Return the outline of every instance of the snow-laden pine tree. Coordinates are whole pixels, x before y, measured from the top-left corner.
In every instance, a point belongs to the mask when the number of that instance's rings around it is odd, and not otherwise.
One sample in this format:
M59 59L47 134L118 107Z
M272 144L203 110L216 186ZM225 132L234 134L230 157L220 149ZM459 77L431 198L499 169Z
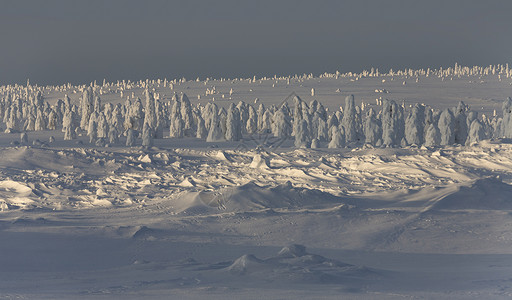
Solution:
M97 118L97 131L98 129L97 136L99 138L107 138L108 136L108 132L109 130L107 121L105 115L104 116L103 112L99 112Z
M257 124L258 129L256 129L260 132L264 131L263 130L263 116L266 110L266 109L263 103L260 103L257 110L257 118L258 126Z
M210 126L206 141L207 142L218 142L224 140L223 135L223 131L222 131L218 113L217 112L217 106L212 106L213 108L213 112L210 119Z
M181 118L183 122L184 134L184 135L189 136L194 136L195 132L195 125L193 116L192 111L192 107L189 99L185 93L184 93L182 94L181 95Z
M402 136L399 135L400 129L400 120L399 107L394 101L385 99L383 102L382 114L381 118L382 126L382 141L383 145L388 146L395 146L400 144Z
M413 108L411 112L407 118L405 124L405 137L407 144L420 146L424 143L425 109L423 105L416 103Z
M87 133L89 137L89 142L94 144L97 138L97 124L96 120L92 115L91 117L88 126Z
M272 127L272 123L273 115L269 109L266 109L261 119L261 127L260 132L263 133L267 133L271 132Z
M56 130L58 121L57 114L55 110L53 109L51 109L49 114L48 117L48 121L47 128L50 130Z
M153 93L146 89L145 91L146 101L145 105L144 124L142 125L151 127L152 131L151 131L154 135L154 131L157 125L157 119L155 107L155 101Z
M196 114L195 116L196 120L195 123L197 124L196 137L196 138L201 139L206 139L208 134L208 132L206 128L205 122L201 115L200 114Z
M93 111L97 113L100 113L102 110L101 100L99 96L95 96L94 98Z
M108 139L110 144L115 144L119 142L119 134L116 127L114 126L110 126L108 134Z
M246 123L246 132L249 134L253 134L257 132L258 128L257 112L256 111L252 105L248 105L248 119Z
M343 126L339 125L341 126L332 126L329 131L330 131L331 140L330 141L328 145L328 148L343 148L345 145L345 132Z
M324 142L329 141L329 138L328 129L326 121L322 118L318 118L316 124L317 131L316 135L316 139L320 142Z
M455 143L463 145L465 145L468 134L467 118L466 113L468 109L464 102L460 101L455 111L455 115L454 116L455 120L454 135L454 139Z
M361 137L361 125L358 121L357 113L353 95L350 95L345 98L345 105L343 118L341 123L345 130L345 138L347 143L360 141Z
M276 137L283 139L287 139L291 134L291 123L287 116L285 109L282 105L281 108L276 111L273 116L272 131L273 135Z
M84 89L81 99L80 104L80 112L81 118L80 127L85 131L88 127L91 113L93 112L93 91L91 87L87 87L89 88Z
M242 125L241 130L242 134L247 133L246 129L246 125L249 118L249 115L248 106L245 102L241 101L240 100L236 107L239 113L239 117L241 125Z
M440 133L441 138L440 143L442 145L450 145L454 144L455 140L454 130L455 126L455 119L452 113L449 109L445 109L441 114L439 118L438 125L438 126Z
M37 109L37 114L35 122L35 129L33 130L40 131L45 130L46 128L46 121L44 117L43 112L41 109Z
M428 125L427 129L425 133L425 140L424 145L428 147L432 147L435 146L440 145L441 141L440 133L435 123L431 123L433 124Z
M303 119L303 112L302 114L304 104L300 97L296 96L294 96L293 100L294 104L293 117L293 121L292 134L294 137L298 129L298 127Z
M226 124L226 128L225 139L228 141L239 141L242 137L242 130L241 125L240 114L237 107L232 103L231 103L228 109L227 113Z
M175 101L174 101L171 109L170 118L170 132L169 136L173 138L182 138L184 135L184 123L182 119L181 108L181 102L177 100Z
M364 128L365 132L365 143L368 144L375 146L377 145L382 136L382 130L380 120L378 120L373 108L370 108L367 112L367 116L365 122Z
M331 130L329 130L333 127L338 127L339 125L339 121L335 113L330 116L329 117L327 121L328 134L329 134L328 138L330 141L332 137L331 134Z
M133 129L129 128L126 132L126 146L131 147L135 145L135 139L136 141L135 135L135 131Z
M306 120L302 119L298 124L296 127L295 134L295 147L300 148L309 148L311 143L311 136L308 128L308 124Z
M153 137L154 135L152 127L148 124L144 124L143 128L142 137L142 146L147 147L152 147L154 143L154 139Z
M470 127L469 134L466 145L472 145L481 141L485 139L485 132L484 128L481 123L478 119L474 119L476 120L473 120Z

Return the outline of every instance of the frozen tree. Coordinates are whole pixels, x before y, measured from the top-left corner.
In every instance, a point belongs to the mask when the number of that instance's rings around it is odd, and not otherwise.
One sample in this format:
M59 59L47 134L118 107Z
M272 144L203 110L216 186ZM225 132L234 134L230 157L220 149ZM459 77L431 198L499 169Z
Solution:
M228 109L227 113L226 124L226 128L225 139L228 141L239 141L242 137L240 114L237 107L232 103L231 104Z
M208 133L208 131L207 131L204 119L202 118L200 114L197 114L196 117L197 130L196 131L196 138L203 139L204 139L207 137Z
M261 126L260 131L263 133L267 133L271 131L272 125L272 120L273 116L269 109L266 109L261 119Z
M38 109L37 112L37 114L35 122L35 130L37 131L41 131L46 129L46 122L44 117L43 114L42 110Z
M382 136L382 130L380 120L378 120L373 109L371 108L370 108L367 113L367 117L366 117L364 129L365 131L365 143L376 146L379 142Z
M454 130L455 124L455 120L453 115L449 109L445 109L441 114L438 123L438 127L440 132L441 138L440 144L443 145L450 145L454 144L455 140Z
M108 133L108 139L110 144L115 144L119 142L119 134L116 127L115 126L111 126Z
M331 133L330 129L333 127L335 127L339 126L339 122L337 117L336 114L333 114L328 118L327 123L328 132L329 136L328 137L330 141L331 139Z
M288 119L283 107L280 108L282 109L277 110L273 116L272 131L274 136L279 138L283 138L285 139L289 137L291 133L291 131L290 120Z
M466 141L468 133L467 118L465 113L468 109L464 102L460 101L456 109L455 114L454 141L458 144L464 145Z
M81 118L80 127L84 130L86 130L88 126L89 122L90 116L93 110L93 92L91 87L87 87L83 92L81 99L80 106L80 110Z
M249 113L246 102L240 101L237 105L236 107L239 113L239 116L240 122L243 126L242 125L241 131L242 133L246 133L246 125L247 121L249 118Z
M144 127L143 125L142 140L142 146L147 147L152 147L153 145L153 137L154 135L153 130L149 124L145 125Z
M323 118L318 118L316 123L317 131L316 138L317 136L318 141L324 142L329 140L328 128L327 125L326 120L325 122Z
M430 147L439 145L441 142L440 132L435 123L431 123L433 124L428 125L428 127L425 134L425 141L424 145Z
M331 139L328 145L328 148L341 148L345 146L345 132L343 126L332 126L330 129L330 133Z
M105 115L104 116L103 112L100 112L97 117L97 131L98 129L97 136L99 138L107 138L108 136L108 124Z
M414 144L419 146L423 144L424 138L424 124L425 110L424 106L419 104L415 104L411 112L407 118L405 124L405 137L407 144L411 145Z
M386 99L383 103L381 122L382 122L382 143L387 146L394 146L400 143L402 137L399 135L400 129L400 121L399 106L392 100L388 100Z
M184 134L188 136L193 136L194 126L194 119L192 113L192 107L189 99L185 93L184 93L182 94L181 95L181 118L183 122Z
M76 132L73 123L71 123L71 126L66 127L65 130L64 136L64 140L72 140L76 139Z
M298 129L298 127L303 119L303 112L302 114L304 104L300 97L296 96L293 99L294 103L293 122L292 135L296 135L296 133Z
M154 129L156 128L157 124L157 118L155 108L155 102L154 98L153 93L146 89L145 93L146 95L145 113L144 116L144 126L148 126L151 127L152 131L150 132L154 133Z
M94 143L97 138L97 123L94 117L92 115L91 117L88 126L87 134L89 137L89 141L90 143Z
M478 119L474 119L476 120L473 120L470 127L469 134L467 141L467 145L471 145L485 139L485 132L484 128L481 123Z
M51 110L48 116L48 121L47 128L50 130L55 130L57 127L58 118L57 120L57 114L55 110L51 109Z
M361 138L361 131L360 122L356 119L358 118L355 104L353 95L351 95L346 97L345 101L345 105L343 118L341 123L345 130L345 138L347 143L352 142L358 142Z
M99 96L95 96L94 99L93 111L97 113L101 112L102 108L101 110L101 100Z
M258 130L258 131L262 132L264 130L263 127L263 116L266 110L264 105L262 104L264 103L260 103L257 112L257 118L258 126L257 124Z
M182 138L184 135L184 123L182 119L180 114L178 114L175 118L171 119L170 132L170 137L177 138Z
M250 134L256 133L258 128L257 113L253 106L249 105L248 106L248 119L246 125L246 132Z
M126 142L126 146L128 146L130 147L135 145L135 139L136 141L135 134L135 133L133 129L129 128L127 131L126 136L127 137Z
M301 120L298 124L296 128L295 135L295 147L300 148L310 148L311 138L308 128L308 125L306 120Z
M223 140L223 134L220 123L219 116L217 113L216 106L215 107L214 114L212 114L212 116L210 120L210 127L206 141L207 142L218 142Z
M24 128L24 130L29 131L34 131L35 129L35 121L36 119L33 113L29 112L31 113L28 113L27 118L25 121Z

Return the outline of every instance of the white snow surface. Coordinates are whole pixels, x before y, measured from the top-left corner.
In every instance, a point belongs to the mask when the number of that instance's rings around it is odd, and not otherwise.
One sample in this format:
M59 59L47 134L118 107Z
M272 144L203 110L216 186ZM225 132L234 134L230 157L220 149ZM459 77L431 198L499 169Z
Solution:
M153 147L125 147L123 137L117 146L103 147L91 144L85 133L74 140L64 140L64 133L59 129L27 132L29 143L55 136L55 143L13 147L11 142L20 140L20 133L0 133L0 299L401 299L509 299L512 295L512 141L508 139L483 140L471 145L380 147L297 149L291 136L284 141L272 134L243 134L241 141L218 141L211 143L192 137L155 139ZM154 83L155 93L187 92L192 105L213 100L223 109L241 100L249 102L256 98L267 106L278 104L293 91L308 102L314 98L333 111L338 109L347 95L354 94L357 106L363 101L375 103L375 91L386 90L388 98L400 103L424 103L438 109L454 108L461 99L476 111L491 114L512 93L511 78L491 75L444 78L419 76L419 80L406 75L390 77L344 78L313 78L290 81L274 79L237 82L221 80L175 82L171 88ZM122 102L117 91L105 90L101 97L102 104ZM51 102L63 97L64 92L48 89L44 99ZM125 89L123 94L143 94L143 89ZM67 89L73 103L78 103L78 95Z

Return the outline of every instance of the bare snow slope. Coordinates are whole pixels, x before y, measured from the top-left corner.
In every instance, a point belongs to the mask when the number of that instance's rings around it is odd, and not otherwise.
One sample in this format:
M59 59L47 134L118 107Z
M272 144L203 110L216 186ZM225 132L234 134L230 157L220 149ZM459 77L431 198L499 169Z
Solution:
M394 298L398 295L456 298L506 297L511 295L512 261L512 173L512 144L484 142L474 147L451 147L439 148L302 150L284 149L277 151L219 149L203 150L153 148L146 150L134 148L40 148L34 147L2 148L0 166L0 267L0 293L3 297L48 298L144 297L153 298L201 298L206 295L251 298L269 297L292 298L297 296L336 298L343 295L358 298ZM291 247L302 254L289 259L276 254L282 246L290 244L307 245L308 251L299 246ZM254 165L255 157L268 163Z

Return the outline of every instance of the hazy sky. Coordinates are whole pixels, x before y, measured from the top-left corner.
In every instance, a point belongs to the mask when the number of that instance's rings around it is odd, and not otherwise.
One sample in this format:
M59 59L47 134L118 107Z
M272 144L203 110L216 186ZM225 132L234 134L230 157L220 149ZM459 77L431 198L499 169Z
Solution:
M0 84L23 83L30 77L31 82L40 84L85 83L104 78L108 80L158 78L234 77L265 76L311 73L359 71L374 66L386 71L390 69L449 66L456 62L467 65L483 65L512 62L512 1L413 1L362 1L292 1L286 0L216 1L88 0L77 1L69 0L0 0Z

